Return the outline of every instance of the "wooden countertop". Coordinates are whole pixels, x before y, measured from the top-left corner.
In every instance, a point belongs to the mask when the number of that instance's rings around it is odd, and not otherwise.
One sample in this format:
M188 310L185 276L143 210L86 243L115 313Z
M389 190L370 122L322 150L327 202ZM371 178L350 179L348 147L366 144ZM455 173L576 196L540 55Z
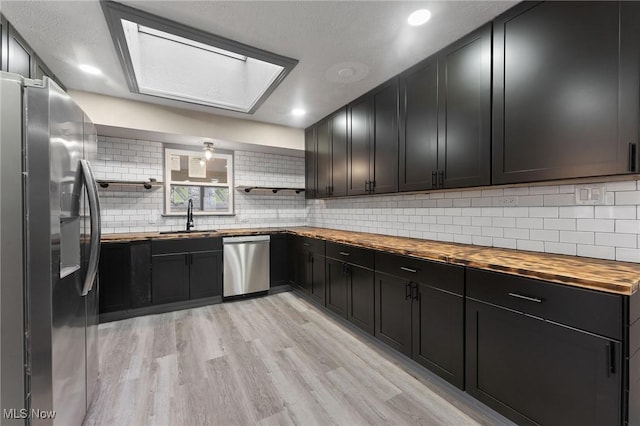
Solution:
M284 233L321 239L353 246L377 250L440 262L505 273L513 275L624 295L630 295L638 291L640 284L640 264L551 254L450 243L366 233L307 227L283 228L231 229L214 232L197 232L186 234L134 233L126 234L109 234L102 237L104 243L148 240L205 237L216 237Z

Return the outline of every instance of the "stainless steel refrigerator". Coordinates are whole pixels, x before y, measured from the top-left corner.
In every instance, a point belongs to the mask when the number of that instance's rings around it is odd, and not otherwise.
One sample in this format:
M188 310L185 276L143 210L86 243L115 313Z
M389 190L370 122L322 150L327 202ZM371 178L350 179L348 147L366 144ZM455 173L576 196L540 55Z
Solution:
M0 365L1 425L80 425L91 402L98 378L98 296L97 273L100 245L100 210L97 189L90 164L97 154L97 137L95 127L74 101L51 80L28 80L14 74L0 72Z

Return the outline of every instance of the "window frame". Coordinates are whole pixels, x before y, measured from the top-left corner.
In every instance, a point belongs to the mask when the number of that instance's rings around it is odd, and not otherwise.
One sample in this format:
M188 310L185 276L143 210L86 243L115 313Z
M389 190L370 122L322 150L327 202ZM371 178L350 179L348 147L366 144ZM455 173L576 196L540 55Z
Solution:
M227 164L227 183L192 182L176 181L171 180L171 168L170 159L172 155L200 156L204 159L204 152L195 150L168 148L164 148L164 172L165 176L164 195L164 216L171 216L175 217L186 216L186 208L184 212L172 212L170 204L171 185L186 186L197 186L201 188L228 188L229 194L229 210L222 212L198 211L193 212L193 216L235 216L234 189L233 180L234 176L233 169L233 153L222 153L217 151L213 153L212 159L218 158L226 160Z

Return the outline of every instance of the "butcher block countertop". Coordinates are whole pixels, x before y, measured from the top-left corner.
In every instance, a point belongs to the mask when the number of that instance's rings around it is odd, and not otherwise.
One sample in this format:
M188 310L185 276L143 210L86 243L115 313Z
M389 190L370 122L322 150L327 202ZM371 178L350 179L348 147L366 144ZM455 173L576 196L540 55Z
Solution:
M285 233L321 239L328 241L440 262L505 273L513 275L624 295L633 295L640 288L640 264L580 257L495 248L382 235L376 234L307 227L284 228L232 229L209 232L194 232L186 234L133 233L103 235L102 243L166 239L215 237Z

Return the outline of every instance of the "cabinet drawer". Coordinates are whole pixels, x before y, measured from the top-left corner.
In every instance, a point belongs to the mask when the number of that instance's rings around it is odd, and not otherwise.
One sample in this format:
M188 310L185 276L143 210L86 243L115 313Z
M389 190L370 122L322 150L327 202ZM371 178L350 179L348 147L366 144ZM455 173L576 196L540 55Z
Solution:
M324 255L325 253L325 241L323 240L313 238L303 237L301 242L302 248Z
M342 244L327 242L326 245L326 256L339 260L345 263L348 263L366 268L373 269L374 263L374 252L370 250L364 249Z
M175 253L222 250L222 238L184 238L182 239L153 240L151 245L152 251L152 255Z
M424 284L460 295L464 295L464 268L459 266L448 265L435 262L379 252L375 252L375 269L380 272L392 275L406 280Z
M622 338L623 304L622 296L584 289L569 286L493 272L467 269L467 297L563 324L619 340Z

